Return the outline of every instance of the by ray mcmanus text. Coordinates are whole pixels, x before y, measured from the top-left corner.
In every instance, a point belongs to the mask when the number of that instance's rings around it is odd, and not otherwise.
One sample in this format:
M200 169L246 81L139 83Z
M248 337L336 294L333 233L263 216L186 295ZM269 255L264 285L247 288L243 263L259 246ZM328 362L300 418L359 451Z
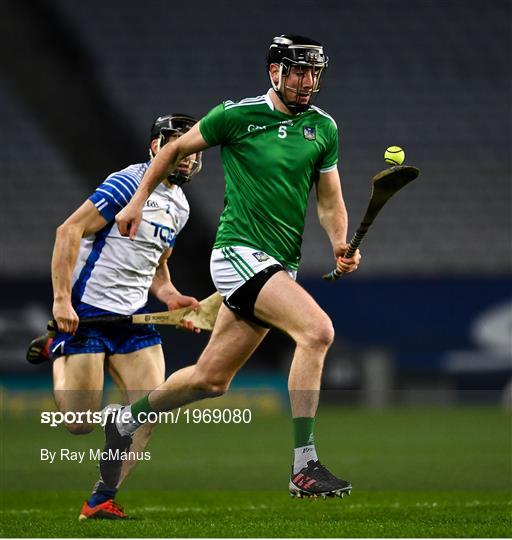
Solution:
M82 463L87 460L94 462L111 460L151 461L151 453L148 451L121 451L118 449L111 449L103 451L99 449L90 449L87 451L74 451L68 448L62 448L55 450L41 448L40 455L40 460L52 464L58 461L65 462L73 462Z

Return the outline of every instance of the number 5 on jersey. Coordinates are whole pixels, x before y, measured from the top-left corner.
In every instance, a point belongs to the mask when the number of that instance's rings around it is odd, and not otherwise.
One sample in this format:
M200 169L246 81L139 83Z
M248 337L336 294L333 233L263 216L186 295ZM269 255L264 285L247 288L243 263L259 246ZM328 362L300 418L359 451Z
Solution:
M283 125L281 125L278 130L278 137L283 139L287 137L287 126Z

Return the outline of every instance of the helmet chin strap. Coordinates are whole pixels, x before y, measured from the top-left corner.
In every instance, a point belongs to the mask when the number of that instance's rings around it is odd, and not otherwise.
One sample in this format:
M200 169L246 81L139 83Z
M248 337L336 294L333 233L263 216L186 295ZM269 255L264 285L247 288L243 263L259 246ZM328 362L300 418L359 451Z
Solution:
M156 153L153 153L151 146L150 145L149 152L150 160L152 160L160 150L161 148L161 143L163 139L163 136L161 135L160 134L157 140L157 144Z
M179 172L180 171L174 171L167 177L167 181L172 184L178 185L180 187L184 184L190 181L190 177L189 176Z
M296 102L290 102L285 99L280 89L282 86L284 81L283 74L283 65L279 63L278 81L276 85L270 75L271 84L276 94L281 101L292 113L296 114L305 111L309 106L309 101L307 104L303 105ZM295 90L297 97L299 93L298 88L294 89L293 88L285 87L291 90Z

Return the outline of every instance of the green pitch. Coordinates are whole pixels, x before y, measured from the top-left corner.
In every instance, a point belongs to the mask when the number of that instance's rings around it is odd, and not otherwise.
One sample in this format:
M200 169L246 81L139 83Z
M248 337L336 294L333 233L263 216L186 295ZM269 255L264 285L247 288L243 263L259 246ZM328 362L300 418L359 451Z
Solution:
M351 498L320 500L296 500L287 495L288 474L291 461L291 423L284 413L256 413L249 425L175 425L159 426L150 445L151 461L139 463L117 498L134 519L126 522L77 521L79 510L98 474L94 463L41 463L40 448L84 450L101 446L101 432L79 437L38 424L37 418L7 417L3 419L1 442L1 476L0 535L22 537L426 537L509 537L512 532L512 511L511 414L490 408L440 409L402 409L371 411L321 406L317 424L317 442L321 459L336 473L351 480L354 487Z

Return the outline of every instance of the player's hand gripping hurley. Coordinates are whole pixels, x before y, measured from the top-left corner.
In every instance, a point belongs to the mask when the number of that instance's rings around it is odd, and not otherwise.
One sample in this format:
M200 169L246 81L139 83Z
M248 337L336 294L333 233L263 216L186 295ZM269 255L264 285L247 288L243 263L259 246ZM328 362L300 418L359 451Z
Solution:
M131 315L119 315L92 317L80 320L79 326L98 326L123 323L140 324L155 324L179 326L182 321L189 321L193 323L195 327L203 330L212 331L218 311L222 302L222 297L217 293L215 293L200 302L198 310L194 311L189 307L169 311L154 313L147 313ZM57 325L55 321L49 321L47 329L51 332L55 332Z
M420 172L418 168L411 166L398 165L382 171L373 177L372 182L372 194L365 214L344 255L345 259L353 256L369 229L369 228L384 205L393 195L406 185L418 177ZM333 281L338 279L345 274L335 269L330 272L323 275L321 279Z

